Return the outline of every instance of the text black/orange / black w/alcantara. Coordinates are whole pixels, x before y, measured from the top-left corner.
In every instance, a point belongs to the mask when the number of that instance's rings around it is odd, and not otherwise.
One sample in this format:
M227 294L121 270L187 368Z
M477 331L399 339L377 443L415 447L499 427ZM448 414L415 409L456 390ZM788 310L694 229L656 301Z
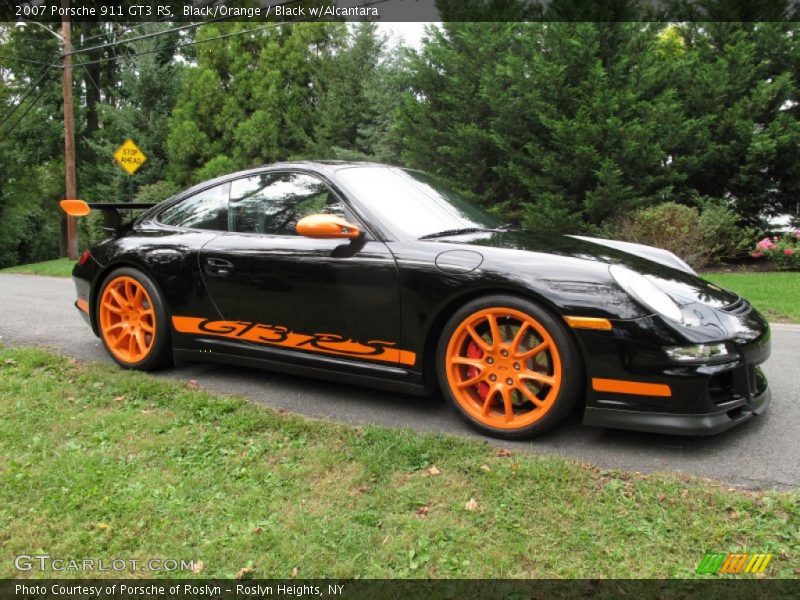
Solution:
M86 204L76 199L64 203L64 210L79 216L96 207L106 210L115 233L91 249L73 270L78 299L75 304L115 360L124 367L148 370L164 367L176 359L241 364L419 394L440 391L466 421L487 434L510 438L529 437L547 430L579 405L586 424L646 431L700 435L723 431L764 411L771 395L760 366L770 355L770 334L767 322L745 299L702 280L683 260L664 250L636 244L575 236L545 236L505 226L422 172L375 164L325 161L276 164L207 181L156 205ZM116 211L132 207L146 210L131 222L121 226Z

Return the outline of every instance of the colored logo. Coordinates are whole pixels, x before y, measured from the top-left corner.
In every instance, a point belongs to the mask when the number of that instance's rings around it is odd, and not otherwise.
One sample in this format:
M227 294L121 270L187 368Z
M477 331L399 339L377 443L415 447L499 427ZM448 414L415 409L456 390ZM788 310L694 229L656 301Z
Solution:
M706 553L697 568L697 574L734 574L763 573L773 556L772 554L756 553Z

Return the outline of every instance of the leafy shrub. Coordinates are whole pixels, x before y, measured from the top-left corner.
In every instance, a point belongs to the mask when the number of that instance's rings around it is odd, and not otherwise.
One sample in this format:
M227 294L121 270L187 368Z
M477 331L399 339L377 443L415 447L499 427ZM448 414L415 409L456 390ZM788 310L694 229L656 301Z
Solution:
M766 237L758 242L752 256L759 258L763 257L771 261L779 268L783 269L800 270L800 228L794 232L787 233L782 236Z
M638 210L632 214L616 219L609 228L609 235L618 239L664 248L681 257L694 267L701 267L724 258L730 258L744 253L752 240L752 231L739 227L739 218L734 212L719 202L701 201L702 210L694 207L668 202Z

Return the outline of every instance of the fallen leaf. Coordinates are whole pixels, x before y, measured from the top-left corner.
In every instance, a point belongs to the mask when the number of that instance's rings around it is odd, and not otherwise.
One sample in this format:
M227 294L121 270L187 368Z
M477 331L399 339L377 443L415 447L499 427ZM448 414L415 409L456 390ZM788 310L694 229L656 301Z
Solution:
M263 529L260 527L255 527L252 531L252 533L259 534L263 532Z
M250 567L243 567L238 571L236 575L236 579L247 579L253 573L254 569Z
M122 402L125 400L125 396L123 395L118 395L120 396L116 396L114 399L115 402Z
M291 574L291 575L293 578L297 577L298 573L298 569L297 567L293 567Z
M438 468L434 465L432 465L428 470L428 471L431 476L436 476L440 474L440 472Z
M467 502L465 506L466 510L473 512L477 510L478 509L478 505L477 501L473 498L469 498L471 499Z
M362 485L358 487L357 491L360 493L365 493L369 490L368 486L362 484Z
M780 551L780 558L784 560L789 559L790 555L788 551L784 549Z
M512 463L510 467L512 471L516 471L517 470L519 466L518 463Z
M657 496L658 501L660 502L664 502L666 495L663 493L658 493Z
M109 525L103 522L99 522L101 523L97 523L96 528L102 530L107 530L109 529Z
M416 512L417 517L422 518L426 518L428 514L429 510L429 506L423 506L419 508L418 508Z
M17 362L15 359L11 358L4 360L4 364L7 365L13 366L17 364Z
M685 498L687 497L689 492L688 491L687 489L682 489L680 493L681 497Z
M382 540L381 545L385 545L389 540L389 536L387 536Z
M513 454L510 450L506 449L501 449L497 451L496 456L499 457L509 457Z
M192 379L191 381L190 379L187 385L192 389L196 389L195 390L199 389L199 384L197 380Z
M485 464L484 464L479 467L480 469L481 470L485 472L490 472L491 470L489 466Z
M193 573L198 574L203 571L204 566L204 562L202 560L193 562L192 571Z

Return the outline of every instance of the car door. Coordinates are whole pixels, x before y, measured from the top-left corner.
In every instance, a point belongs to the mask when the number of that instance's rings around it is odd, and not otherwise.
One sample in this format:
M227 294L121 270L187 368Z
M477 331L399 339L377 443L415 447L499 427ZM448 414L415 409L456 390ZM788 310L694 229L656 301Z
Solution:
M366 232L359 240L313 239L296 234L295 227L299 219L310 214L333 213L353 222L355 218L340 195L317 176L299 171L267 172L231 181L227 234L213 240L202 249L200 260L205 285L225 322L211 326L220 335L236 338L251 344L340 357L365 362L413 364L413 360L396 345L400 338L398 276L395 260L386 245Z

